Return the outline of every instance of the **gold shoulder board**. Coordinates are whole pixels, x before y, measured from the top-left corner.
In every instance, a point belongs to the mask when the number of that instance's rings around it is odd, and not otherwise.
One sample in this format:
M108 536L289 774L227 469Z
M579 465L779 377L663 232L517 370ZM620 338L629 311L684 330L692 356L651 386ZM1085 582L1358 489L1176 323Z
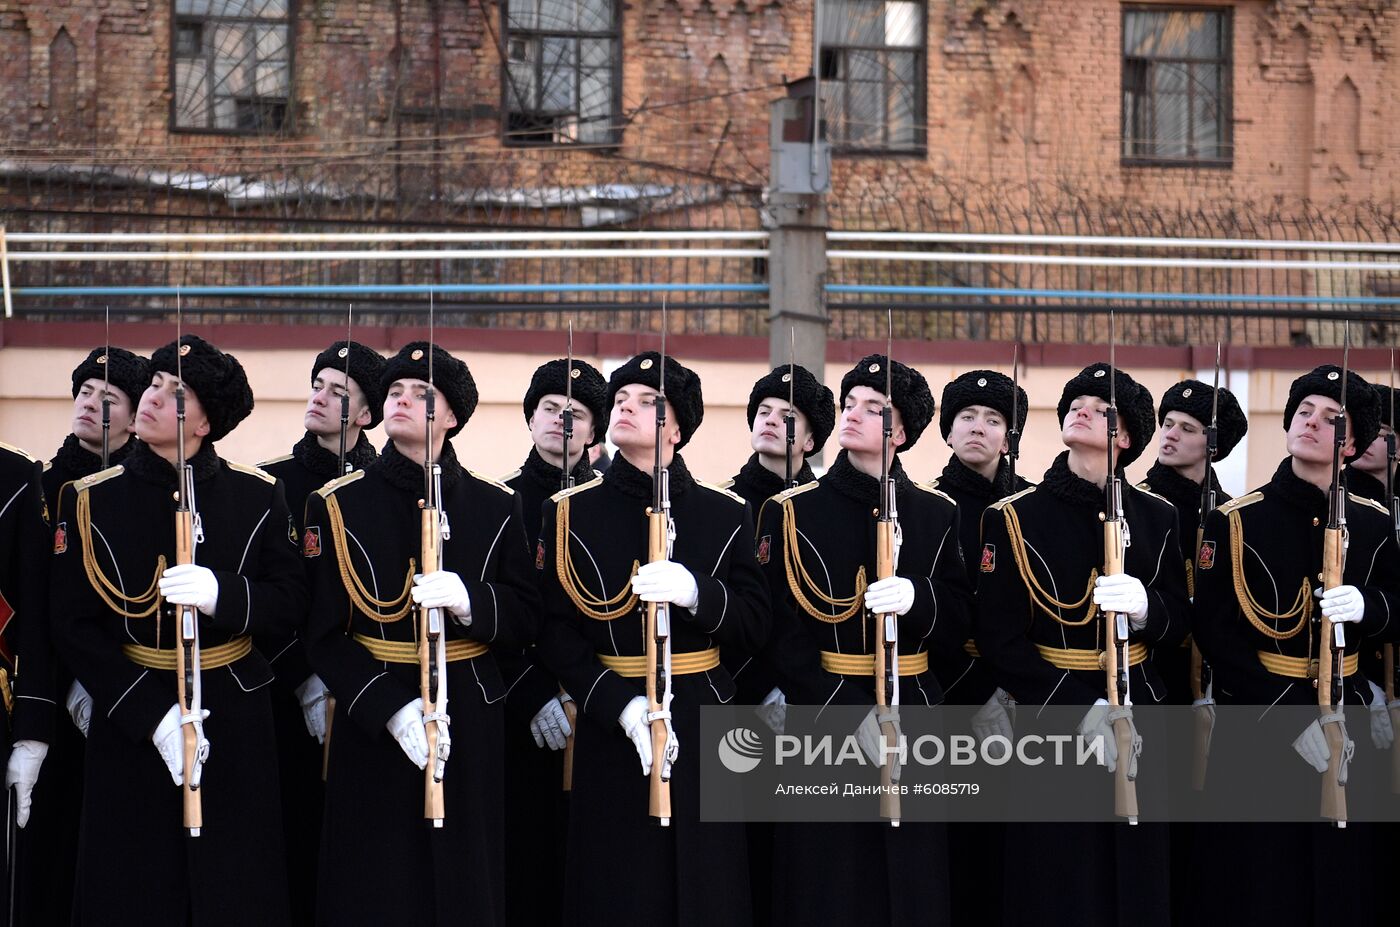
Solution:
M736 493L732 492L728 487L709 483L699 480L695 480L696 484L702 487L725 495L743 505L747 501ZM733 482L731 479L728 484L732 486Z
M507 483L521 474L522 470L518 468L498 478L501 483Z
M323 498L327 498L337 490L342 487L350 484L364 476L365 470L357 470L350 473L330 481L315 492Z
M257 467L230 461L226 461L231 469L235 471L256 477L269 484L274 484L277 482L276 478Z
M1216 510L1228 515L1232 512L1264 499L1263 493L1256 491L1233 499L1219 506Z
M569 489L559 491L550 497L552 501L556 503L572 496L584 490L594 488L601 485L601 479L594 479L582 484L579 484Z
M820 484L820 480L815 480L805 484L785 490L771 498L780 502L785 501L810 490L817 488Z
M479 472L472 470L466 470L470 475L479 480L495 487L510 495L514 495L516 491L503 482Z
M924 484L917 483L913 484L922 491L939 497L956 507L956 500L944 492L936 488L937 480Z
M1037 487L1031 486L1018 492L1003 498L991 504L988 508L999 511L1003 509L1008 504L1034 491Z
M0 449L9 451L25 458L31 462L38 462L36 458L23 449L0 441Z
M1175 510L1175 504L1161 495L1150 490L1150 489L1145 481L1134 488L1144 493L1170 505Z
M86 476L72 482L77 491L83 491L122 474L124 470L123 465L115 465L99 472Z
M287 461L293 459L293 454L288 453L258 463L257 467L261 468Z
M1374 500L1357 495L1349 492L1348 495L1352 501L1366 506L1371 507L1388 516L1389 512L1384 506Z

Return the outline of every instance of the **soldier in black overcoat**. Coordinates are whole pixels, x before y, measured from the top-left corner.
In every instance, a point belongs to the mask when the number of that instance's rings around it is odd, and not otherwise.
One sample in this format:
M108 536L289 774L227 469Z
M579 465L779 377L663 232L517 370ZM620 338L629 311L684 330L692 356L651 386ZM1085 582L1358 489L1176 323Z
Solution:
M508 487L462 468L450 441L471 418L478 393L466 365L439 347L415 341L389 360L381 379L388 444L369 468L341 477L311 495L301 547L310 564L312 599L307 645L312 667L337 697L336 718L331 734L317 901L317 922L328 925L383 923L504 925L507 921L503 862L502 703L506 691L491 649L523 650L533 637L538 606L518 497ZM429 759L420 689L415 608L443 608L447 666L443 679L451 745L443 779L445 816L441 828L424 821L425 767ZM422 548L421 502L425 496L425 457L430 453L442 470L440 507L449 522L439 570L424 575L417 569ZM429 381L434 384L435 424L429 445L426 411Z
M929 484L954 499L958 506L960 543L971 586L976 587L982 511L990 504L1032 485L1013 470L1008 433L1012 427L1023 434L1028 416L1028 396L1010 377L995 371L982 369L965 372L944 386L939 415L940 432L954 452L938 478ZM1002 899L1000 861L1004 840L1003 828L992 822L950 824L952 907L955 924L999 924ZM997 734L1013 736L1014 701L997 684L970 636L962 648L940 648L931 654L931 665L949 704L982 706L974 716L974 733L981 737Z
M928 666L932 650L960 648L968 638L971 592L959 545L956 503L941 492L916 484L907 476L897 454L913 446L933 418L935 404L926 380L918 371L878 354L863 359L842 378L838 439L842 449L823 478L768 500L762 508L757 547L774 605L774 634L762 656L772 667L792 704L874 706L873 615L899 614L900 703L907 705L938 705L944 691ZM949 923L946 827L906 822L896 830L885 823L776 825L773 922L781 924L839 923L936 924ZM889 451L902 537L895 576L876 581L876 533L887 374L890 380L893 428Z
M1319 584L1334 442L1334 419L1342 407L1342 383L1346 383L1347 433L1342 451L1344 462L1371 444L1379 428L1379 399L1360 376L1326 364L1292 382L1283 417L1288 453L1268 483L1218 508L1208 518L1197 560L1194 636L1214 671L1214 695L1219 705L1260 706L1247 741L1233 730L1217 728L1212 743L1210 788L1219 769L1269 777L1272 785L1312 797L1330 751L1318 720L1303 726L1295 715L1267 710L1277 706L1317 706L1315 682L1321 618L1325 615L1345 628L1343 704L1369 704L1373 696L1357 656L1368 647L1400 636L1400 555L1387 511L1379 504L1348 493L1345 509L1348 538L1342 584L1322 594ZM1205 848L1198 854L1191 915L1275 924L1368 923L1377 916L1376 893L1362 888L1387 875L1374 856L1376 831L1355 821L1344 830L1320 822L1211 826L1203 833ZM1385 755L1357 748L1355 763L1377 766ZM1221 860L1243 860L1243 868L1219 865ZM1346 885L1337 885L1336 873L1345 873Z
M41 483L42 464L21 449L0 443L0 702L7 719L0 748L6 758L6 828L28 826L36 783L51 776L52 763L44 764L55 735L55 671L48 628L47 569L49 532ZM13 850L9 839L0 851L0 863L8 873L18 862L10 857ZM8 878L0 889L0 901L11 911L17 899L11 897L12 884ZM24 654L24 676L16 676L20 656Z
M268 657L276 675L271 690L283 795L283 824L289 868L289 884L294 923L313 924L324 789L322 783L323 745L328 723L329 690L311 668L302 638L306 621L298 621L295 634L277 637L256 637L257 645ZM376 459L378 453L365 434L381 423L383 401L380 380L386 360L374 350L356 341L336 341L314 357L309 374L310 391L303 419L305 433L288 454L258 464L260 468L282 481L300 541L307 498L329 481L365 467ZM348 417L344 430L344 462L341 458L341 402L348 395Z
M679 452L700 424L704 410L699 377L670 357L664 358L666 421L661 458L668 471L675 540L670 559L648 563L648 506L652 503L656 413L663 358L649 351L620 366L609 379L610 439L620 450L602 479L555 495L544 509L536 559L547 609L538 644L539 655L578 702L564 904L565 924L749 925L748 873L742 824L699 822L700 706L731 702L736 690L720 661L721 645L754 651L761 645L770 624L766 588L752 552L753 525L742 497L695 480ZM659 828L648 816L648 779L652 758L644 680L645 602L672 603L672 725L678 747L670 778L671 826Z
M239 361L192 334L154 352L151 381L138 406L136 432L141 442L120 465L71 483L61 489L54 517L51 604L59 654L93 698L88 735L74 923L288 924L289 920L275 748L268 689L273 673L249 635L287 630L307 606L304 574L295 554L294 529L280 484L266 473L219 458L214 445L250 413L254 399ZM178 637L176 604L198 610L203 718L190 721L212 747L202 773L203 828L197 837L183 827L180 783L184 781L181 710L176 700L175 653ZM175 566L176 469L180 430L176 409L177 368L182 370L186 399L184 446L194 485L190 506L196 514L194 563Z
M1122 505L1131 541L1119 576L1104 577L1103 524L1108 441L1106 413L1113 375L1120 418L1115 462L1119 477L1149 444L1156 424L1151 394L1126 373L1101 363L1088 366L1065 385L1057 409L1066 450L1053 463L1040 484L994 504L983 513L978 589L977 645L999 683L1027 712L1030 705L1078 705L1087 711L1078 729L1088 738L1109 729L1105 676L1098 661L1104 638L1103 611L1126 615L1130 624L1129 685L1133 704L1159 704L1166 698L1165 686L1148 657L1153 647L1178 647L1188 630L1188 602L1175 508L1163 498L1125 484ZM1058 825L1008 823L1005 858L1007 894L1038 899L1038 905L1006 905L1004 924L1164 925L1169 922L1167 836L1165 826L1082 823ZM1105 796L1111 794L1111 780L1104 776ZM1116 757L1113 762L1136 762L1133 757Z
M80 801L82 792L84 737L91 713L91 697L64 667L56 664L56 691L62 695L73 723L57 723L46 763L46 772L35 787L31 824L19 834L19 860L16 880L20 888L16 915L23 923L48 924L67 920L71 911L77 855ZM70 433L44 469L42 478L44 497L56 504L62 485L103 470L103 399L108 399L108 463L119 465L136 445L134 434L137 402L150 382L149 360L117 346L94 348L72 372L73 407Z
M756 523L763 502L790 487L787 480L790 467L793 487L805 485L816 479L808 459L822 450L834 427L836 415L833 392L800 364L780 365L755 382L748 401L747 412L753 454L734 477L723 486L744 498ZM770 666L754 654L725 648L722 657L737 686L737 703L761 706L760 714L777 728L785 714L785 697ZM747 824L751 887L756 925L771 924L772 904L773 825L769 822L751 822ZM785 416L790 412L793 416L794 438L789 462Z
M561 917L568 811L566 795L562 789L566 746L574 728L565 707L573 698L563 691L557 678L540 664L533 647L519 654L497 652L507 687L505 743L507 825L506 830L506 888L514 924L559 924ZM501 479L520 496L527 538L538 539L543 504L554 494L568 488L563 472L566 460L573 486L584 485L600 477L590 466L587 450L602 440L607 420L607 384L601 373L585 361L564 359L550 360L535 371L523 400L523 413L533 444L521 468ZM570 401L573 409L571 439L566 452L563 414Z

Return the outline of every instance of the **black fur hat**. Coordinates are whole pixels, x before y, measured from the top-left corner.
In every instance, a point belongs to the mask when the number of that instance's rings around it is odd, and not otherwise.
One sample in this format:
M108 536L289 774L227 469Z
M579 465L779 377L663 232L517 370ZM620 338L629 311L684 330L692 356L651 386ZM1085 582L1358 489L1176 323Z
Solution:
M311 381L315 380L322 370L329 368L344 372L349 360L349 377L360 387L371 414L371 419L368 428L372 429L381 423L383 416L384 390L379 383L387 360L376 351L360 343L351 341L348 348L346 340L338 340L315 357L311 371Z
M1010 377L992 370L974 370L965 373L945 385L941 398L940 428L943 438L948 439L955 419L961 410L972 405L982 405L999 411L1010 428L1012 419L1013 387L1015 391L1016 429L1023 432L1028 414L1028 398L1024 389L1014 384Z
M134 409L151 380L150 360L120 347L98 348L93 349L85 359L72 371L72 396L76 398L83 383L90 379L103 380L105 371L108 384L122 391L127 397Z
M185 386L195 394L203 408L210 424L209 442L217 442L231 432L254 408L254 398L243 367L233 355L225 353L196 335L186 334L179 341L177 359L177 344L172 342L156 350L151 359L151 371L182 377Z
M608 386L601 373L592 365L575 358L572 362L572 397L590 411L593 421L595 439L588 446L595 444L602 440L606 433L609 415L608 398ZM569 365L567 357L545 363L536 369L523 401L524 413L527 423L534 413L542 397L553 394L566 396L565 372Z
M906 451L913 447L932 419L935 411L935 402L926 379L920 372L900 362L894 361L890 373L891 404L900 412L906 435L906 442L897 450ZM841 380L840 401L843 406L848 393L856 386L866 386L884 395L886 390L886 359L884 355L872 354L860 360Z
M1127 430L1131 447L1118 453L1117 463L1120 468L1125 468L1135 461L1147 447L1156 429L1156 416L1151 392L1121 369L1116 369L1114 373L1115 399L1119 413L1119 426ZM1080 396L1093 396L1106 400L1110 398L1109 364L1097 363L1085 368L1065 385L1056 411L1062 427L1073 400Z
M432 371L431 381L437 393L449 403L457 419L457 425L445 433L449 440L460 432L475 411L479 396L475 382L466 364L453 356L440 346L432 345ZM379 379L381 393L386 396L391 385L397 380L412 379L429 382L429 342L417 341L406 345L393 357L388 360Z
M1348 460L1363 454L1378 434L1381 420L1380 400L1377 391L1359 375L1353 371L1347 373L1347 412L1354 440L1354 453ZM1298 407L1307 396L1320 395L1341 402L1342 368L1335 365L1322 365L1292 382L1284 412L1283 426L1286 431Z
M668 355L665 362L666 381L665 389L668 406L675 416L680 429L680 440L676 447L677 452L688 442L703 420L704 411L700 377ZM650 350L634 357L613 371L608 384L608 406L610 410L618 391L628 384L634 383L660 389L660 354Z
M1389 425L1393 430L1395 426L1392 416L1392 394L1394 394L1394 405L1400 406L1400 391L1385 385L1373 384L1373 388L1376 392L1379 405L1379 420L1382 424Z
M811 372L801 365L791 365L793 377L789 377L789 365L785 364L775 368L755 383L750 394L747 410L747 419L751 431L760 405L767 398L788 399L790 386L794 405L807 419L813 438L813 453L820 452L834 427L835 411L833 392L818 380Z
M1196 419L1205 427L1211 423L1213 386L1197 379L1187 379L1174 384L1164 394L1158 409L1157 421L1160 426L1168 413L1175 411L1184 413ZM1216 419L1217 427L1217 460L1224 460L1248 431L1248 421L1233 393L1221 386Z

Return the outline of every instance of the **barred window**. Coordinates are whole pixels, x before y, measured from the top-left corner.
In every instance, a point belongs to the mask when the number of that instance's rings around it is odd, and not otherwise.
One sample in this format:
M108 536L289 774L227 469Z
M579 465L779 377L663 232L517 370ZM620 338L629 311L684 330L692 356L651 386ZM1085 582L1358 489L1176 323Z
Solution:
M281 131L288 123L291 76L291 0L174 0L172 51L172 126L178 130L248 133L266 133Z
M1231 10L1225 9L1143 9L1127 7L1123 13L1123 158L1128 161L1191 164L1228 164L1232 157L1231 86L1232 54Z
M513 145L614 144L620 141L620 19L617 0L507 0L503 93L504 141Z
M828 139L837 151L922 152L926 143L925 97L927 44L924 3L911 0L821 0L821 89Z

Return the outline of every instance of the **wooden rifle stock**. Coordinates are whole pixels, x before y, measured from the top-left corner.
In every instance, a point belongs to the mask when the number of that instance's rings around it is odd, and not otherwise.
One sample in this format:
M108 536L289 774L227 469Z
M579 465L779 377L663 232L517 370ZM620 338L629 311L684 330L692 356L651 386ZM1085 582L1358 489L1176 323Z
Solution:
M572 779L576 729L577 731L577 708L572 699L562 701L563 710L572 732L566 737L563 757L562 790L569 793L572 789Z
M1193 711L1192 787L1196 792L1204 789L1208 766L1210 742L1214 723L1214 716L1200 707ZM1190 644L1189 679L1193 700L1198 702L1207 697L1209 671L1197 643L1192 639ZM1203 527L1197 527L1195 552L1198 560L1203 541ZM1211 479L1209 470L1206 479Z
M1128 777L1133 753L1133 731L1128 718L1118 718L1113 723L1113 732L1118 753L1118 760L1114 774L1114 794L1115 814L1135 824L1139 814L1135 782ZM1118 631L1118 614L1105 612L1103 616L1104 636L1104 655L1107 697L1110 706L1118 707L1122 704L1119 694L1119 669L1126 657L1128 642L1126 635L1120 638ZM1104 521L1104 576L1123 573L1124 536L1122 520L1110 514ZM1108 480L1115 479L1111 473Z
M198 617L194 606L176 605L178 629L176 678L179 707L182 714L189 715L194 710L192 685L199 672L196 629ZM192 836L198 836L202 827L202 798L194 775L199 759L199 735L194 723L181 723L184 777L182 788L183 825ZM187 504L187 485L181 493L182 504L177 508L175 525L177 565L193 564L195 536L193 514ZM191 479L185 471L178 477L183 481Z
M875 616L878 628L874 658L874 673L877 714L891 706L891 664L897 663L897 630L887 635L887 628L893 630L898 617L891 613ZM886 753L881 759L880 815L898 827L901 819L901 801L896 791L897 781L894 771L898 747L898 729L892 721L879 724ZM876 522L876 580L891 578L895 572L895 545L896 523L892 518Z
M669 615L658 614L670 607L663 603L646 603L646 695L649 714L665 711L664 697L667 682L663 674L668 672L670 641L669 634L658 636L658 623L669 631ZM671 801L669 778L663 778L664 757L667 748L668 732L665 721L658 719L650 722L653 761L650 776L649 799L649 814L663 826L669 826L671 817ZM668 559L668 514L664 509L658 513L654 507L648 509L648 562Z
M418 650L420 674L420 689L425 719L438 711L438 693L444 681L436 676L436 667L441 666L440 653L442 647L441 614L439 609L418 608ZM435 721L425 725L428 750L428 761L425 768L425 795L424 816L436 827L442 827L445 815L442 780L437 776L437 760L440 729ZM434 506L424 505L421 514L421 571L426 576L440 569L441 525L438 509ZM436 629L433 626L433 612L438 612Z
M1347 817L1345 789L1338 777L1344 749L1344 729L1341 723L1322 724L1329 751L1328 767L1322 778L1321 816L1344 827ZM1321 632L1318 654L1318 676L1316 682L1320 715L1324 717L1337 711L1337 698L1341 685L1341 652L1334 645L1334 623L1324 615L1321 620ZM1345 529L1329 527L1324 530L1323 568L1322 575L1324 589L1330 589L1342 584L1345 553Z
M336 700L334 696L328 696L326 706L326 723L323 747L321 778L323 782L328 781L329 759L334 718L336 706Z

